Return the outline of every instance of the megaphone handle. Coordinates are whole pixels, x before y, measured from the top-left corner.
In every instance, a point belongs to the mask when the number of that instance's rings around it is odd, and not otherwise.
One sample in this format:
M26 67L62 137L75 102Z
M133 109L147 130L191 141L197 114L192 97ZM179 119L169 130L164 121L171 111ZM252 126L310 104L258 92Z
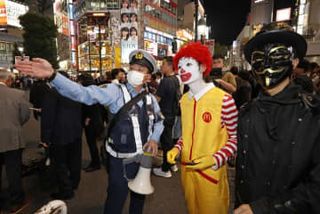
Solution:
M123 171L124 177L127 181L131 181L130 180L127 176L126 169L126 165L123 164Z
M135 162L139 163L141 158L141 155L137 155L131 158L129 158L123 159L123 171L124 177L127 181L131 180L127 177L126 169L126 165L131 163Z
M123 165L123 171L124 177L128 182L129 180L127 176L126 169L126 165L132 163L136 161L135 158L131 158L127 159L124 159L123 162L122 167Z

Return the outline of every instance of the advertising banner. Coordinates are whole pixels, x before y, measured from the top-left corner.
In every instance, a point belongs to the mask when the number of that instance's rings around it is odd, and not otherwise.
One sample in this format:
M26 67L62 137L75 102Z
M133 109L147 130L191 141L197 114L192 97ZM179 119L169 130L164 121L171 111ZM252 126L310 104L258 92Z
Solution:
M120 45L118 45L114 47L114 67L117 68L121 67L121 49Z
M7 21L7 25L13 26L16 27L23 27L20 25L19 16L26 14L28 11L28 7L22 4L15 2L6 0L5 3L6 7Z
M122 40L121 43L121 59L122 63L129 63L129 54L134 50L138 49L138 41L136 40Z
M152 41L144 40L144 44L145 50L153 55L156 55L154 56L158 55L158 45L157 43Z
M121 58L122 63L129 63L129 56L130 52L138 48L138 34L139 30L138 25L138 1L136 0L122 0L120 14L120 22L121 20L120 28L121 52Z

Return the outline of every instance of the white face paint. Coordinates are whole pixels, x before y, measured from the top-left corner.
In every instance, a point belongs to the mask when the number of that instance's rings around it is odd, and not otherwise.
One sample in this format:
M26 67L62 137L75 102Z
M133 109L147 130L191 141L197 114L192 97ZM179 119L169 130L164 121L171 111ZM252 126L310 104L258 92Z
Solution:
M188 57L184 57L180 59L178 65L178 73L181 78L181 79L184 84L188 84L193 82L201 78L202 78L202 73L201 73L199 64L195 59Z

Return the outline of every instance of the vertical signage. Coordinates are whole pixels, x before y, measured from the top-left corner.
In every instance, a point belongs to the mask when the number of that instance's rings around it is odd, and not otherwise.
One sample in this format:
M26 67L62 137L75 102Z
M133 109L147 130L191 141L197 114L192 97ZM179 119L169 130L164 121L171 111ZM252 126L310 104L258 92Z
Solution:
M129 63L129 56L130 52L136 49L138 49L138 34L139 30L138 25L138 1L136 0L122 0L120 13L121 19L120 29L121 49L121 53L122 63Z

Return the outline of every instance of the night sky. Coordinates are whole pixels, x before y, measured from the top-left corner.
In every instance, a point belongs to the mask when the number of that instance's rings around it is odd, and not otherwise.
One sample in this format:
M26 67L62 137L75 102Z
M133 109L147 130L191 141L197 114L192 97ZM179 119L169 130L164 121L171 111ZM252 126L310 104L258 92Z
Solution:
M246 22L248 14L250 11L251 0L204 0L204 4L207 16L207 23L212 26L212 34L210 37L215 39L217 43L218 42L223 44L230 45L232 41L236 39L239 33L240 33Z
M217 42L228 45L232 44L232 41L236 39L246 23L247 17L250 11L251 5L251 0L201 0L204 4L207 17L207 23L212 26L212 33L209 38L214 38ZM274 0L274 7L277 9L289 7L293 7L295 3L295 0Z

